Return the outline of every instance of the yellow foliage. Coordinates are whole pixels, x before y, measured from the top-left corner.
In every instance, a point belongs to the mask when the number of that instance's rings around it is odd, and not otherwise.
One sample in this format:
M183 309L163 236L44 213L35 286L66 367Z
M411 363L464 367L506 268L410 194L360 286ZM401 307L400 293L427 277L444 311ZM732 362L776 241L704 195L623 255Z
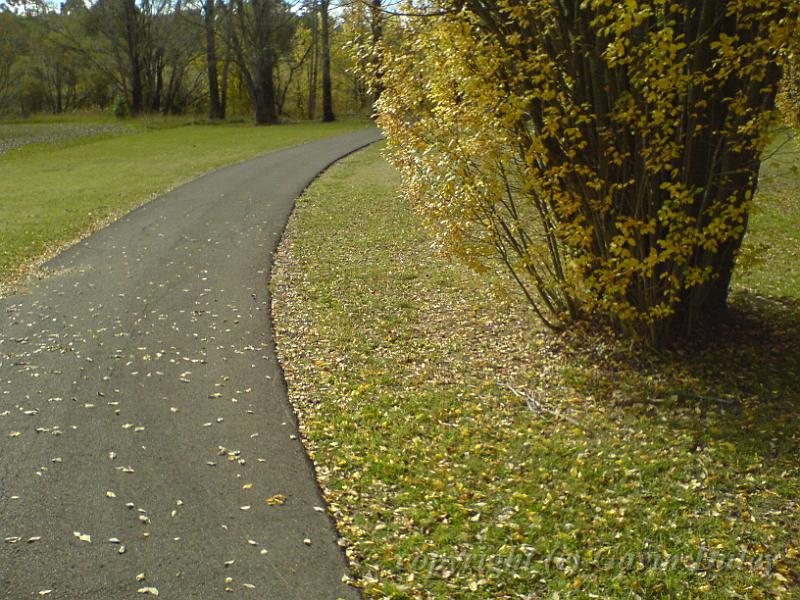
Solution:
M476 0L406 1L402 23L400 38L381 48L379 120L389 139L389 157L404 175L408 191L445 247L474 264L500 258L544 321L557 327L589 311L607 315L622 329L662 342L677 325L692 326L693 319L724 297L744 231L762 152L771 123L781 65L798 35L798 2L791 0L686 3L675 0L589 0L555 3L550 0L499 0L490 4Z

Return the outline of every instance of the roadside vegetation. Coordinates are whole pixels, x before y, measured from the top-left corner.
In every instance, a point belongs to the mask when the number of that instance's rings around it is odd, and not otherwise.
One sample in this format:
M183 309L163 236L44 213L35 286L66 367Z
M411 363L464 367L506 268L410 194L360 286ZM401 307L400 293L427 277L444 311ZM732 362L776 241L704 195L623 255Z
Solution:
M416 5L420 12L403 21L399 43L385 48L381 69L369 78L382 93L376 109L388 139L389 159L403 175L405 195L425 211L439 242L475 265L500 259L542 321L555 329L569 328L580 321L605 322L637 344L658 348L713 325L726 311L735 261L745 235L762 156L780 117L790 115L798 97L792 83L800 50L800 4L791 0L687 3L677 0L620 3L615 0L555 3L550 0L441 0ZM784 114L774 110L780 93Z
M370 598L790 598L800 595L800 387L800 279L796 258L800 213L797 144L789 142L763 167L761 192L746 245L749 266L734 281L731 321L708 339L696 339L660 353L642 353L610 332L578 327L559 335L544 329L502 275L475 272L440 254L420 216L402 199L400 178L374 147L342 162L317 181L300 201L277 257L273 283L278 349L307 444L351 561L355 580Z
M366 121L345 121L329 124L307 123L260 128L247 124L192 125L188 119L139 119L127 121L122 126L76 118L69 122L6 124L0 126L0 284L8 286L30 272L32 267L71 242L159 194L210 170L250 158L265 152L351 131L366 126Z

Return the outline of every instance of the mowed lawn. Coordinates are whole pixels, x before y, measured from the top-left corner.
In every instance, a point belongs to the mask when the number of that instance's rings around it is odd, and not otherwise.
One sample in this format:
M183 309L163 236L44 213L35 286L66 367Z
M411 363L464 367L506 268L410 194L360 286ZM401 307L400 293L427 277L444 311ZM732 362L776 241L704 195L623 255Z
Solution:
M757 202L752 215L747 241L741 259L743 266L736 279L738 288L750 290L755 293L800 301L800 146L795 133L784 132L779 134L767 153L767 157L762 166Z
M797 147L792 142L764 167L764 183L747 243L751 268L737 276L731 323L710 337L657 357L640 353L590 330L558 336L543 330L500 278L481 277L438 254L418 215L401 199L399 178L374 147L340 163L316 182L299 203L277 257L273 281L278 348L305 437L352 563L355 579L369 598L513 599L588 598L800 598L800 276L796 259L800 214Z
M64 244L156 195L213 169L250 158L262 153L366 127L365 121L349 121L331 124L311 123L260 128L249 125L178 125L177 121L168 119L163 124L158 120L120 122L124 130L107 132L98 125L95 137L82 137L71 134L74 123L64 126L53 123L53 141L25 145L0 154L0 284L7 283L21 275L37 259L55 252ZM47 122L30 125L19 124L20 135L41 137ZM12 124L2 133L8 138L14 133Z

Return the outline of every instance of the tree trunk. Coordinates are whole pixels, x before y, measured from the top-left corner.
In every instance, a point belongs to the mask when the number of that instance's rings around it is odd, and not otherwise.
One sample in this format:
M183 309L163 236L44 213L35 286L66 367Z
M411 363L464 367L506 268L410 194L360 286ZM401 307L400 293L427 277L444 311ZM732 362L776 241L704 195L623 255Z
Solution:
M230 56L230 49L226 49L226 53L225 62L223 68L220 96L220 119L224 120L227 116L227 108L228 88L229 78Z
M310 5L312 18L311 25L311 42L312 46L311 55L309 77L308 116L308 120L314 120L316 116L317 93L319 62L319 13L317 0L312 0Z
M220 97L218 75L218 60L216 46L215 9L215 0L205 0L204 11L204 19L206 42L206 52L209 92L209 118L212 120L224 118Z
M55 109L56 114L61 114L63 111L63 82L61 65L56 63L55 67L54 80L54 84L56 96Z
M163 75L164 67L163 50L159 50L156 54L154 72L152 75L151 85L152 84L151 94L150 111L156 113L160 111L163 93Z
M335 120L333 108L331 72L330 37L330 29L329 8L330 0L320 0L319 6L322 23L322 82L323 104L323 122L331 122Z
M733 198L735 206L741 207L756 194L761 163L759 152L750 149L740 150L734 147L730 140L725 140L728 145L716 160L703 160L701 153L720 144L715 132L722 129L726 119L731 117L721 106L712 106L708 113L711 126L707 128L708 134L695 136L694 144L687 142L685 151L694 168L690 169L687 178L692 186L703 190L720 205ZM745 213L741 234L729 240L714 251L708 250L697 252L692 263L696 268L711 268L715 276L704 284L694 287L681 297L670 331L666 335L666 339L689 334L700 327L718 322L726 317L728 310L728 299L737 255L743 242L750 215ZM774 109L778 84L782 74L779 67L774 64L767 71L767 79L757 85L751 84L748 93L750 106L758 106L759 101L765 109ZM741 83L731 79L723 89L721 95L733 97ZM705 70L711 70L713 57L707 50L699 60L706 60ZM723 19L717 21L719 27L736 25L731 21Z
M275 124L278 120L276 108L276 99L274 83L274 64L270 57L265 56L261 59L255 82L255 93L254 100L256 116L256 125L264 125Z
M135 0L125 0L124 5L124 15L126 35L127 53L129 62L130 76L129 74L131 93L131 114L136 115L142 113L143 101L142 65L138 31L138 8L136 7Z
M174 111L174 104L176 95L180 85L180 82L183 76L183 69L179 70L173 69L167 86L167 90L162 105L162 114L166 116Z
M255 113L257 126L277 123L275 73L277 58L275 45L273 0L252 0L250 5L251 11L246 12L244 0L235 0L237 23L236 31L232 31L231 46L235 53L240 75L247 88Z
M277 123L276 98L274 79L275 73L275 57L273 24L274 14L272 8L271 0L254 0L253 5L255 14L254 23L254 45L255 55L254 74L255 94L253 99L256 113L256 125L264 125Z
M231 49L232 35L232 10L226 10L225 19L226 26L225 33L225 53L220 94L220 118L224 120L227 115L227 103L230 65L232 48Z

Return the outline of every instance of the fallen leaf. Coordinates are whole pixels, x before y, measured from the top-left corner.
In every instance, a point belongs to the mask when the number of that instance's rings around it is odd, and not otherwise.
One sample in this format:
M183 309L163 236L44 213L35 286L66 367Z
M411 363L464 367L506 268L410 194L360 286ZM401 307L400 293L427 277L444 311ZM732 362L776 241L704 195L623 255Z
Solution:
M138 589L137 592L141 594L148 594L154 596L158 596L159 594L158 589L154 587L144 587Z
M91 543L91 536L88 534L84 534L80 532L75 531L76 532L73 532L74 536L77 537L80 541L84 542Z

